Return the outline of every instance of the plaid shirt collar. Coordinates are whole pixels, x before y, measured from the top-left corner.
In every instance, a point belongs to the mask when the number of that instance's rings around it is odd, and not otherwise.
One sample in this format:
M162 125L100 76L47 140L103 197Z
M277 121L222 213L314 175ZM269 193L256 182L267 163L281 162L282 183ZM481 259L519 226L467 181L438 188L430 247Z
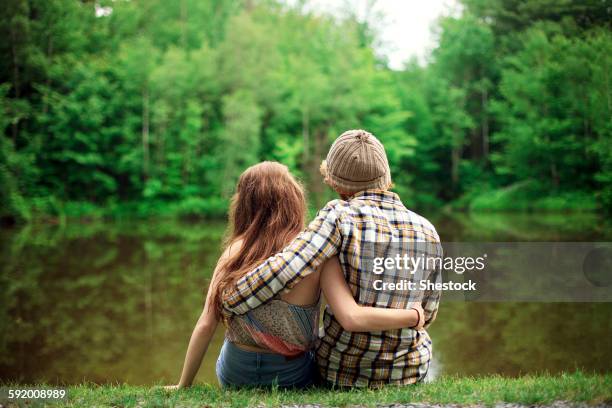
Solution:
M362 200L379 201L384 202L388 202L393 204L402 205L402 203L399 197L396 193L386 190L371 189L367 190L361 191L352 196L350 200L358 199Z

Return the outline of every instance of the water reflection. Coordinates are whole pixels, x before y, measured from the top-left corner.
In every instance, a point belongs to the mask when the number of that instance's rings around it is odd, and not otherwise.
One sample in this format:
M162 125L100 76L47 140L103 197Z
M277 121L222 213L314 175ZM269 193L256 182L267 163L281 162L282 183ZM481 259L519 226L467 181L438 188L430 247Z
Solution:
M29 226L22 229L0 229L0 380L61 383L126 381L135 385L177 381L190 331L200 312L208 279L220 250L219 246L225 225L213 222L183 223L171 221L74 224L66 226ZM537 371L557 371L578 368L602 371L610 370L612 304L462 304L444 303L432 331L437 359L441 373L480 374L493 373L514 374ZM434 221L445 241L526 240L610 240L610 229L593 216L556 216L548 219L531 216L490 216L441 218ZM196 381L215 382L214 364L224 334L219 329Z
M71 225L65 228L41 227L2 233L2 301L0 356L1 378L23 381L78 382L84 380L102 382L118 380L137 384L175 380L190 331L200 311L207 282L219 252L219 239L223 231L224 225L206 223L196 226L174 223L142 223L127 225ZM203 369L201 380L214 381L213 369ZM213 350L220 345L222 333L218 334ZM215 367L208 360L205 366Z
M437 356L443 373L475 376L497 373L513 376L526 373L559 372L578 369L602 372L612 370L612 303L606 303L496 303L466 303L444 302L439 312L440 320L431 327L430 334L434 341L434 352Z

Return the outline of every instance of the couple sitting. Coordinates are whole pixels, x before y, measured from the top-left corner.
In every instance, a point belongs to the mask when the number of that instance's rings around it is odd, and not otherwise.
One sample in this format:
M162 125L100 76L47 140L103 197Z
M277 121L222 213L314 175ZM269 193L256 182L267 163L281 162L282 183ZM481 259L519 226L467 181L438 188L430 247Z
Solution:
M440 292L380 291L374 289L374 280L407 278L394 270L374 275L372 267L374 257L393 257L397 253L417 255L439 256L439 238L433 226L424 218L406 209L397 195L387 190L391 187L390 172L384 146L371 134L361 129L344 132L334 143L321 167L324 180L342 197L328 203L304 230L306 204L303 190L283 164L264 162L248 168L240 177L230 211L231 233L213 274L204 309L191 336L179 384L167 388L179 388L191 385L219 321L227 326L226 339L217 362L217 375L222 386L256 386L305 387L315 384L341 387L415 383L425 378L432 355L432 344L425 328L435 319ZM440 271L419 270L409 273L408 279L429 279ZM326 299L321 335L318 328L321 289ZM425 249L419 253L417 243Z

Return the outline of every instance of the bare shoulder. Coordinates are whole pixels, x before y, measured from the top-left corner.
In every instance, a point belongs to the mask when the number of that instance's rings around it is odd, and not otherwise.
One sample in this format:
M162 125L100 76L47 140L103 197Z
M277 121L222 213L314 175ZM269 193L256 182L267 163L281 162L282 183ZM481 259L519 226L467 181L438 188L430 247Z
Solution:
M241 250L243 244L243 240L240 238L230 243L224 251L220 258L221 259L226 259L232 256Z
M219 267L229 258L234 255L237 251L241 250L243 241L242 239L237 239L229 244L224 250L218 260L215 268L213 274L213 281L216 279L219 273Z

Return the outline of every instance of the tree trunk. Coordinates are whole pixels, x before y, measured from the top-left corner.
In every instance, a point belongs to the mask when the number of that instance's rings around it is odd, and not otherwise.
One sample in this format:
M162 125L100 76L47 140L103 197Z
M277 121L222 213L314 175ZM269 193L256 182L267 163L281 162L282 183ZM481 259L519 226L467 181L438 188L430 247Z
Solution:
M50 78L47 73L45 81L45 94L43 102L43 113L47 113L49 104L48 102L50 83ZM53 50L52 37L50 33L48 33L47 54L47 62L49 65L52 63L51 59Z
M551 175L553 183L554 186L557 187L559 186L559 182L560 182L557 168L556 163L552 162L550 166Z
M459 165L461 154L461 146L453 145L451 153L451 178L453 186L456 187L459 181Z
M142 126L142 138L143 160L143 169L142 167L144 181L148 180L149 174L149 164L150 160L149 141L150 116L149 101L149 97L148 88L146 84L143 91Z
M480 137L481 137L481 133L477 127L475 127L470 130L470 137L471 157L472 161L476 161L483 156L481 150L482 147Z
M488 104L488 94L487 90L483 85L483 89L481 95L482 125L482 157L486 160L489 154L489 125L487 108Z
M309 150L310 146L309 145L310 134L309 123L309 115L308 111L305 107L302 111L302 127L303 147L303 151L302 158L304 170L307 168L310 155Z
M159 175L163 175L163 170L165 167L165 133L167 129L167 121L164 119L160 124L160 126L155 130L156 138L155 147L156 165L153 169L155 174Z
M16 101L21 95L20 88L20 84L19 67L18 63L19 59L17 55L17 51L16 46L17 42L16 40L16 36L13 25L11 23L10 35L11 33L11 50L13 66L13 88ZM12 123L12 139L13 143L15 145L19 130L19 121L13 118Z
M310 169L308 177L309 181L309 187L308 191L312 197L312 201L317 208L320 208L323 204L323 199L324 185L319 170L320 162L324 157L324 149L326 148L327 134L327 128L320 128L315 131L314 138L314 150L313 155L310 159Z

